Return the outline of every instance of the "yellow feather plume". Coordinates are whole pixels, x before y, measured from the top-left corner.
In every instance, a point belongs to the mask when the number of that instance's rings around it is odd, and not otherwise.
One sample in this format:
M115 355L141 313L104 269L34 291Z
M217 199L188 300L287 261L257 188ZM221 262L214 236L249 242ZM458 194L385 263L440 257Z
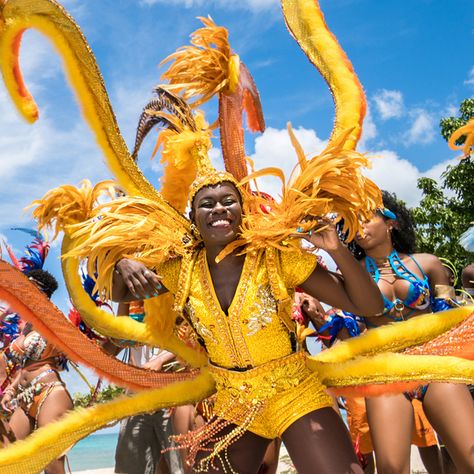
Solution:
M317 371L323 383L332 388L362 386L376 384L387 384L391 390L400 382L445 382L472 383L474 379L474 361L464 359L457 357L423 355L419 356L391 353L385 353L369 357L362 357L337 364L322 364L313 360L308 361L308 365L312 370ZM404 391L402 387L398 392Z
M355 149L362 131L362 125L366 110L365 94L351 63L332 32L328 28L317 0L281 0L282 9L287 26L294 38L310 61L315 65L329 86L334 100L335 108L335 121L330 141L346 130L352 130L346 138L345 148Z
M179 211L184 212L187 204L190 191L190 187L197 175L199 163L196 156L195 149L202 149L206 154L212 145L209 130L202 113L197 113L195 117L196 131L185 129L179 132L169 129L164 130L160 133L154 153L155 154L158 148L162 145L161 162L164 166L163 176L161 180L162 184L160 191L161 195Z
M132 258L143 263L150 268L154 268L165 261L172 257L183 256L192 249L194 243L190 229L190 224L184 217L170 207L143 198L128 196L97 207L92 218L71 228L71 236L76 241L76 245L65 257L88 258L88 272L92 275L99 269L97 281L98 288L104 289L109 297L115 263L122 258Z
M48 227L54 229L54 240L60 231L64 231L69 225L78 223L89 219L92 213L93 208L98 203L101 196L107 196L111 198L115 198L117 192L116 183L110 180L100 182L93 186L89 180L84 179L79 188L71 185L62 185L47 192L43 198L33 201L29 208L37 206L33 212L33 216L38 223L39 229Z
M191 45L183 47L163 60L161 64L173 61L173 63L161 78L169 81L169 85L163 86L169 90L181 93L186 100L192 97L200 97L191 106L196 107L207 101L214 95L222 91L232 92L238 83L239 72L238 61L232 54L228 39L228 31L223 27L217 26L210 17L206 18L199 17L205 27L195 31L191 36Z

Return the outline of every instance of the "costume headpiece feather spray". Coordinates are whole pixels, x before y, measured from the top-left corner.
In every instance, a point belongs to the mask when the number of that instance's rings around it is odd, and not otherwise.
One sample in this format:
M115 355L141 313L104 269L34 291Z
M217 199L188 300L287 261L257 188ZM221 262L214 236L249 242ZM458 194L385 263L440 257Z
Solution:
M30 244L25 246L25 254L20 258L16 257L11 247L4 240L4 244L11 259L13 264L24 273L27 273L32 270L39 269L43 269L44 263L49 251L50 245L41 233L36 230L27 228L13 228L10 230L17 230L28 234L34 237L34 239Z

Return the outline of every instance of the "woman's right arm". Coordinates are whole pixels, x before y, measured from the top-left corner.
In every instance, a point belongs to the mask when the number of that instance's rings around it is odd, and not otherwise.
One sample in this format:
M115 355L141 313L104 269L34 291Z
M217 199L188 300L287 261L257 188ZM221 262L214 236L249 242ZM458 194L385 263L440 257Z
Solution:
M142 300L162 294L168 291L162 284L158 275L143 264L135 260L123 258L117 262L113 275L112 294L112 300L119 302L127 302L135 300Z

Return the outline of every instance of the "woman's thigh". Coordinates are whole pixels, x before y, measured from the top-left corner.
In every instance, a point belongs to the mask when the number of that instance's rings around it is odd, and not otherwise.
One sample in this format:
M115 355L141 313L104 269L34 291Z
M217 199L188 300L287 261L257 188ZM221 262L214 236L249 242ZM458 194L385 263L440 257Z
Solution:
M265 453L264 458L260 467L257 474L275 474L278 468L279 458L281 443L281 439L277 438L273 440L268 446Z
M438 383L431 383L424 398L423 407L430 422L441 437L447 448L456 466L460 472L474 472L474 403L468 388L462 384Z
M247 431L238 439L230 444L226 452L220 454L220 458L231 466L234 471L240 474L256 474L261 466L267 448L272 440L261 437L251 432ZM205 472L217 474L218 473L226 473L230 471L223 467L221 461L215 458L212 466L209 466ZM236 428L234 424L223 429L216 437L221 438ZM195 464L199 465L199 461L209 455L209 451L198 454Z
M283 433L282 438L296 469L299 474L311 474L317 472L321 474L335 474L364 473L358 461L347 429L339 415L330 407L326 407L307 414L296 421Z
M73 402L68 392L63 388L55 388L43 401L37 414L37 426L40 427L45 425L59 418L73 408Z
M395 395L366 398L367 416L376 458L377 469L381 474L388 473L408 473L410 466L411 441L414 423L414 416L412 404L403 394Z
M25 439L32 431L33 427L33 424L22 408L17 408L12 415L10 419L9 424L10 428L14 435L17 440Z

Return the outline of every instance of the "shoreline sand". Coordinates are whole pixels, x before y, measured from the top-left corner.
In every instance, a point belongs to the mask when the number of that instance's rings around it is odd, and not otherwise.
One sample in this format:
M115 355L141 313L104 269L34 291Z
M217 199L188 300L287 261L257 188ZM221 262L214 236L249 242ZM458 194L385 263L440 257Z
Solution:
M411 461L411 473L422 474L427 473L421 461L418 451L416 447L412 446ZM108 467L110 468L95 469L89 470L75 471L71 474L114 474L114 467ZM280 473L288 470L289 466L284 463L280 461L279 467L277 473ZM281 456L285 456L286 452L282 446Z

